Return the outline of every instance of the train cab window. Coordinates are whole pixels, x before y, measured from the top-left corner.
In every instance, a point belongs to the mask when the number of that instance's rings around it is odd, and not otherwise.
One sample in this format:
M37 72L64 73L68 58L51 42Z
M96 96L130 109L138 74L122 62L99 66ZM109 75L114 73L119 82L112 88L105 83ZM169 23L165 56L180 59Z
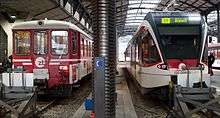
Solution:
M15 53L18 55L29 55L30 53L30 45L31 33L28 31L17 31L14 33L15 39Z
M75 31L73 31L72 34L72 49L75 54L76 51L76 37L77 35Z
M63 54L67 54L68 50L68 32L66 31L52 31L51 35L52 39L51 40L52 50L52 54L62 55Z
M45 31L37 31L39 32L35 32L34 35L34 53L37 54L46 54L47 52L47 41L48 37L47 36L47 32Z
M188 59L192 59L197 57L199 53L198 54L199 44L199 37L196 35L162 35L161 38L162 43L164 47L167 60L168 59L176 58L180 59L184 59L186 58ZM169 53L172 52L174 53Z

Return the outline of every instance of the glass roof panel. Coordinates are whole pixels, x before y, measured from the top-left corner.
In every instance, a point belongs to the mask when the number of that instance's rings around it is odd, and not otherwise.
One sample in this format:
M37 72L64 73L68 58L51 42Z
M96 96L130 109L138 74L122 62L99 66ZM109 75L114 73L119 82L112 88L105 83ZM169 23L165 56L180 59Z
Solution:
M158 5L161 1L162 0L129 0L129 4L127 13L127 17L126 20L125 25L137 25L133 27L138 27L138 24L139 26L142 21L143 23L144 18L148 12L153 11Z

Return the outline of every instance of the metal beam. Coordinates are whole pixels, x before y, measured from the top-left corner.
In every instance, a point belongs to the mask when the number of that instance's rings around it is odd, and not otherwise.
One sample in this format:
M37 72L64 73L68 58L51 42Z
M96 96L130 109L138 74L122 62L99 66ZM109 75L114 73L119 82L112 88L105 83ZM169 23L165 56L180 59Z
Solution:
M130 4L125 4L117 7L116 9L121 9L119 8L127 7L131 5L139 5L141 3L134 3ZM142 5L145 4L150 4L157 5L157 3L149 3L145 2L147 3L143 2Z
M69 0L63 0L63 6L65 7L67 3Z
M207 3L212 4L210 5L215 6L215 4L209 0L202 0L205 1Z
M6 12L0 12L9 23L14 23L15 21L15 19L11 18L11 16Z
M220 2L218 2L218 3L213 6L214 7L209 7L205 12L204 10L204 14L206 14L206 15L213 11L218 10L216 9L220 6Z
M61 6L57 5L56 6L48 9L37 14L33 15L32 19L33 19L38 16L48 12L57 8Z
M139 12L139 9L143 9L141 10L145 9L150 10L154 10L154 8L150 8L142 7L131 7L133 8L121 9L118 11L117 12L117 13L130 11L131 10L138 10Z
M201 12L204 12L202 10L197 7L192 4L194 3L191 4L190 4L185 1L183 1L179 0L178 2L182 3L196 9L197 10ZM196 1L193 3L197 2L199 0Z

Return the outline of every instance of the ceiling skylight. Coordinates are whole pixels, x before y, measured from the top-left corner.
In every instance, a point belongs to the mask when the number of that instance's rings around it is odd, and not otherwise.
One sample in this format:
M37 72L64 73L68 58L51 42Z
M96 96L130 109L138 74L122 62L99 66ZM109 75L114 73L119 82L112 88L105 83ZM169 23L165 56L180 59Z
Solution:
M124 29L126 29L128 25L129 26L133 26L133 30L135 29L143 22L144 18L148 12L152 11L156 10L155 9L161 1L162 0L129 0L128 11L127 10L127 15L125 23L125 25Z

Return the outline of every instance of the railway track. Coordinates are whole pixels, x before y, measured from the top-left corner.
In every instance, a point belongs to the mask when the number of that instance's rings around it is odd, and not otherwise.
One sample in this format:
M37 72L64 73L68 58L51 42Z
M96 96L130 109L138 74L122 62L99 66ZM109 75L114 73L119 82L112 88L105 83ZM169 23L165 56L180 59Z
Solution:
M91 92L91 88L90 84L91 84L90 80L86 80L86 79L82 81L79 88L74 89L74 90L71 97L65 98L58 98L54 100L53 99L50 101L39 101L37 105L38 107L38 117L43 118L68 118L74 115L77 110L82 104L84 100Z

